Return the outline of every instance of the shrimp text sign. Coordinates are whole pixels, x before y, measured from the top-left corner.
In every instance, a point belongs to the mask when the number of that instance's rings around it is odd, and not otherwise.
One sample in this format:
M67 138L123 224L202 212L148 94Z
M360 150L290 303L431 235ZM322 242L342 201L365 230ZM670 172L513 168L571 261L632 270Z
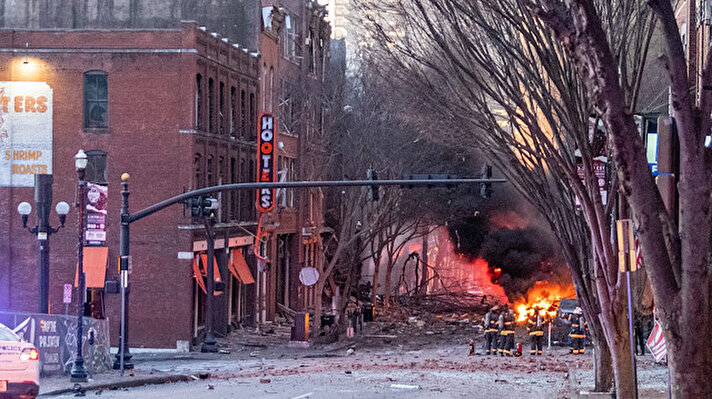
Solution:
M276 140L276 132L275 119L273 115L268 113L262 113L259 119L258 144L257 175L257 182L262 183L275 182L277 177L276 168L276 150L275 146ZM263 188L258 190L256 206L260 212L269 212L274 208L275 202L275 188Z
M18 82L0 82L0 186L21 187L34 187L34 174L52 174L52 90L48 84L43 82Z

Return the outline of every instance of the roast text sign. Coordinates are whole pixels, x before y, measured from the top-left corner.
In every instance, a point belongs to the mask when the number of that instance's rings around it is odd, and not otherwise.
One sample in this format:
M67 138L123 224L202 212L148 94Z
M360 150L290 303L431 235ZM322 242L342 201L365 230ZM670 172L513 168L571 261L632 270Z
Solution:
M0 82L0 186L21 187L34 187L34 174L52 174L52 90L49 85L43 82Z

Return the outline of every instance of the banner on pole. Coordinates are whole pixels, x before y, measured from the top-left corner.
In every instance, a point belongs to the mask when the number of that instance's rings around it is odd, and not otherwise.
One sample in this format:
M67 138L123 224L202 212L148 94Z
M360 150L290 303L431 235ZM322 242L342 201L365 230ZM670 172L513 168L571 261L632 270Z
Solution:
M661 362L665 357L667 352L665 340L661 324L656 320L654 327L648 339L647 340L646 345L651 352L657 362Z

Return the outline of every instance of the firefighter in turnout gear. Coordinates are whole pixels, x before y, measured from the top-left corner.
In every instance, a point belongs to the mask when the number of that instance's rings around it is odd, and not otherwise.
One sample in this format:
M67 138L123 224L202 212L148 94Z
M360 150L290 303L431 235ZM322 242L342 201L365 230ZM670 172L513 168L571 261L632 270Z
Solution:
M543 351L542 347L544 331L544 326L545 322L543 318L540 313L541 310L538 306L533 309L533 313L529 317L527 321L527 330L529 334L531 341L531 348L530 355L542 355Z
M583 354L585 351L584 341L587 328L587 324L583 317L582 310L579 306L574 311L572 315L568 315L571 322L571 331L569 335L571 339L570 353L577 354Z
M483 323L485 342L485 355L496 355L498 347L497 341L498 327L498 316L497 312L500 308L495 304L486 314Z
M514 346L514 335L515 319L513 311L505 304L502 312L499 317L499 340L498 351L501 356L512 356L512 350Z

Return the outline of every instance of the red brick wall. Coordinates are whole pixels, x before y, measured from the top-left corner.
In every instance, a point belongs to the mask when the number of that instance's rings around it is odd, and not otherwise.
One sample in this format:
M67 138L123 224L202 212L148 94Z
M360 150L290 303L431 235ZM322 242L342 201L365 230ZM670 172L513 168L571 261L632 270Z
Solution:
M195 131L194 96L196 73L206 68L219 69L212 57L220 57L225 75L237 75L254 94L257 90L255 80L257 60L187 23L183 30L123 31L28 31L0 34L0 49L29 48L22 55L0 50L0 77L0 81L17 80L35 80L47 82L53 88L53 153L54 203L64 200L73 205L77 179L73 157L79 148L86 150L97 149L108 152L109 188L109 217L108 222L109 270L107 278L114 278L117 273L119 211L121 202L120 174L130 172L130 204L133 212L193 187L193 160L198 136L215 151L227 155L236 148L225 145L227 139ZM177 259L177 251L192 251L192 234L177 227L191 223L178 204L131 225L131 252L133 259L130 304L130 342L132 346L173 347L177 339L186 340L191 338L192 274L190 261ZM0 192L0 235L10 239L0 241L0 309L35 311L37 307L37 240L22 229L15 207L22 201L34 202L32 188L2 188ZM62 284L73 282L76 259L76 210L73 206L67 219L67 227L51 237L50 296L52 313L63 313ZM109 89L109 128L107 132L86 132L83 128L83 72L99 69L108 73ZM107 295L106 310L112 326L112 339L117 342L120 301L118 296ZM38 65L34 76L21 76L14 66L22 58ZM29 222L33 226L36 220L34 210ZM56 216L52 210L52 224L57 225Z

